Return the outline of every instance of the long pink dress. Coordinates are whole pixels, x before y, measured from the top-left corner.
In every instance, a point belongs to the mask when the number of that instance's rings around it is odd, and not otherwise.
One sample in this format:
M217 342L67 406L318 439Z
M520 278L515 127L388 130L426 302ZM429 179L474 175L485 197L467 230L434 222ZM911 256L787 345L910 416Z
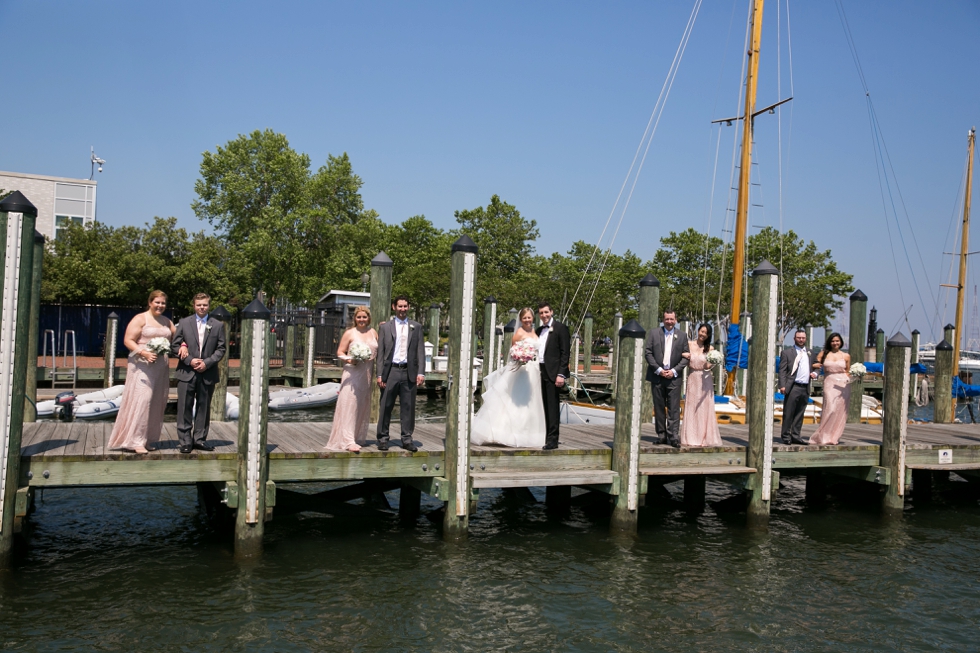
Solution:
M823 364L824 375L823 388L823 402L819 427L809 441L810 445L834 445L838 444L846 423L849 398L851 390L850 379L844 359L838 360L826 360Z
M365 445L367 441L367 430L370 414L373 361L376 357L378 345L376 335L370 331L365 334L353 329L351 343L363 343L371 349L371 361L359 363L355 365L348 363L344 365L331 433L326 449L331 450L347 450L352 444Z
M691 341L689 346L691 357L688 372L683 418L680 429L680 446L703 447L717 447L722 445L716 418L714 403L714 385L712 373L708 366L706 355L696 341Z
M108 445L109 449L133 449L152 445L159 441L169 392L169 365L167 356L161 354L152 365L138 355L130 354L122 401ZM161 327L152 321L143 327L138 343L145 346L152 338L161 337L171 340L170 327Z

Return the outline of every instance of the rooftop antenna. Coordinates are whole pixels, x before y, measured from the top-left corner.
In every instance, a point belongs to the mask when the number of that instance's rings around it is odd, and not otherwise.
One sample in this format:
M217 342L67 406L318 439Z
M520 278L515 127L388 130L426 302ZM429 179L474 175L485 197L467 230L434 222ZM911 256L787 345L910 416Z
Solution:
M101 173L102 171L102 167L106 162L105 160L97 156L94 151L94 145L91 149L91 167L90 180L94 179L95 167L98 164L98 172Z

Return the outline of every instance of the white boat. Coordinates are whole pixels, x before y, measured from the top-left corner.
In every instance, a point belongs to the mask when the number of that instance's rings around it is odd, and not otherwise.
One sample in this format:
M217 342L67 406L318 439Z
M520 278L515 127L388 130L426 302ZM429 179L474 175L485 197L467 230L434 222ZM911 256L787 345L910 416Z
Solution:
M962 371L980 371L980 351L961 350L960 354L959 369ZM933 368L935 364L935 343L928 343L919 346L919 352L918 361Z
M574 402L562 402L560 410L560 424L615 425L615 407ZM728 396L728 403L716 402L715 407L717 421L722 424L746 424L744 400ZM861 416L861 423L880 424L882 419L882 406L874 397L864 395ZM814 397L812 403L808 404L804 416L804 423L814 424L819 422L822 405L822 397ZM775 403L775 418L780 421L782 417L782 403Z
M268 406L270 410L291 410L320 407L330 405L336 402L340 388L340 383L327 383L307 388L283 390L270 393Z
M85 403L74 409L74 416L77 419L99 419L114 416L117 414L123 402L123 397L121 396L108 401L98 401Z
M77 415L77 409L84 405L94 403L105 403L121 397L123 393L124 385L120 384L103 390L77 395L73 405ZM37 417L49 417L55 415L59 415L62 411L62 407L55 405L55 400L46 400L36 404Z
M226 393L226 404L225 419L231 421L238 420L240 411L240 401L238 397L230 393Z

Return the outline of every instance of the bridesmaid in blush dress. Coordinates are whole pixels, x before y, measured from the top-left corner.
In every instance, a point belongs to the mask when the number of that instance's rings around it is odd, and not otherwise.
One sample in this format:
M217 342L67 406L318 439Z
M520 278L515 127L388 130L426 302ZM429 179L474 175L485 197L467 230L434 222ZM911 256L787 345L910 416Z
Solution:
M336 406L330 437L326 446L326 450L359 452L362 445L366 444L371 401L372 383L372 370L378 347L378 336L376 331L370 327L371 315L369 308L361 306L355 309L354 320L355 325L344 333L338 346L338 358L344 361L340 390ZM357 361L347 354L351 346L356 343L366 345L371 350L371 358L367 361Z
M172 338L175 330L173 323L162 314L166 309L167 295L158 289L149 294L147 311L134 317L127 327L124 337L124 344L131 352L128 358L127 373L121 405L107 447L111 449L121 449L143 454L155 449L154 445L159 441L169 390L169 367L167 354L159 355L146 349L146 345L152 338L163 337L169 342Z
M717 447L722 445L717 422L714 404L714 384L711 370L712 366L707 361L707 353L713 349L711 343L712 327L703 323L698 330L697 341L690 341L690 364L688 370L683 419L680 428L680 446L695 447Z
M823 402L819 427L809 441L809 445L837 445L846 425L848 405L851 390L850 384L851 378L849 374L850 362L849 354L842 352L843 341L840 333L831 333L827 339L823 350L818 356L813 368L818 370L822 368L824 373L823 390Z

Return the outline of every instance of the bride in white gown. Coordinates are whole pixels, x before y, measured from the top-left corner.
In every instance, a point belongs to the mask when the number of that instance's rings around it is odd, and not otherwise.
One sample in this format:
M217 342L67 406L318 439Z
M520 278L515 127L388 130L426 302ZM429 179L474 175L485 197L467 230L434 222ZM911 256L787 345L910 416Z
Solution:
M471 442L476 445L501 445L511 447L541 448L545 444L546 426L541 388L539 363L537 358L524 364L511 359L508 353L507 363L483 379L482 406L472 419ZM520 326L514 332L512 346L524 340L531 340L537 350L538 338L533 328L534 313L530 308L523 308L519 314Z

